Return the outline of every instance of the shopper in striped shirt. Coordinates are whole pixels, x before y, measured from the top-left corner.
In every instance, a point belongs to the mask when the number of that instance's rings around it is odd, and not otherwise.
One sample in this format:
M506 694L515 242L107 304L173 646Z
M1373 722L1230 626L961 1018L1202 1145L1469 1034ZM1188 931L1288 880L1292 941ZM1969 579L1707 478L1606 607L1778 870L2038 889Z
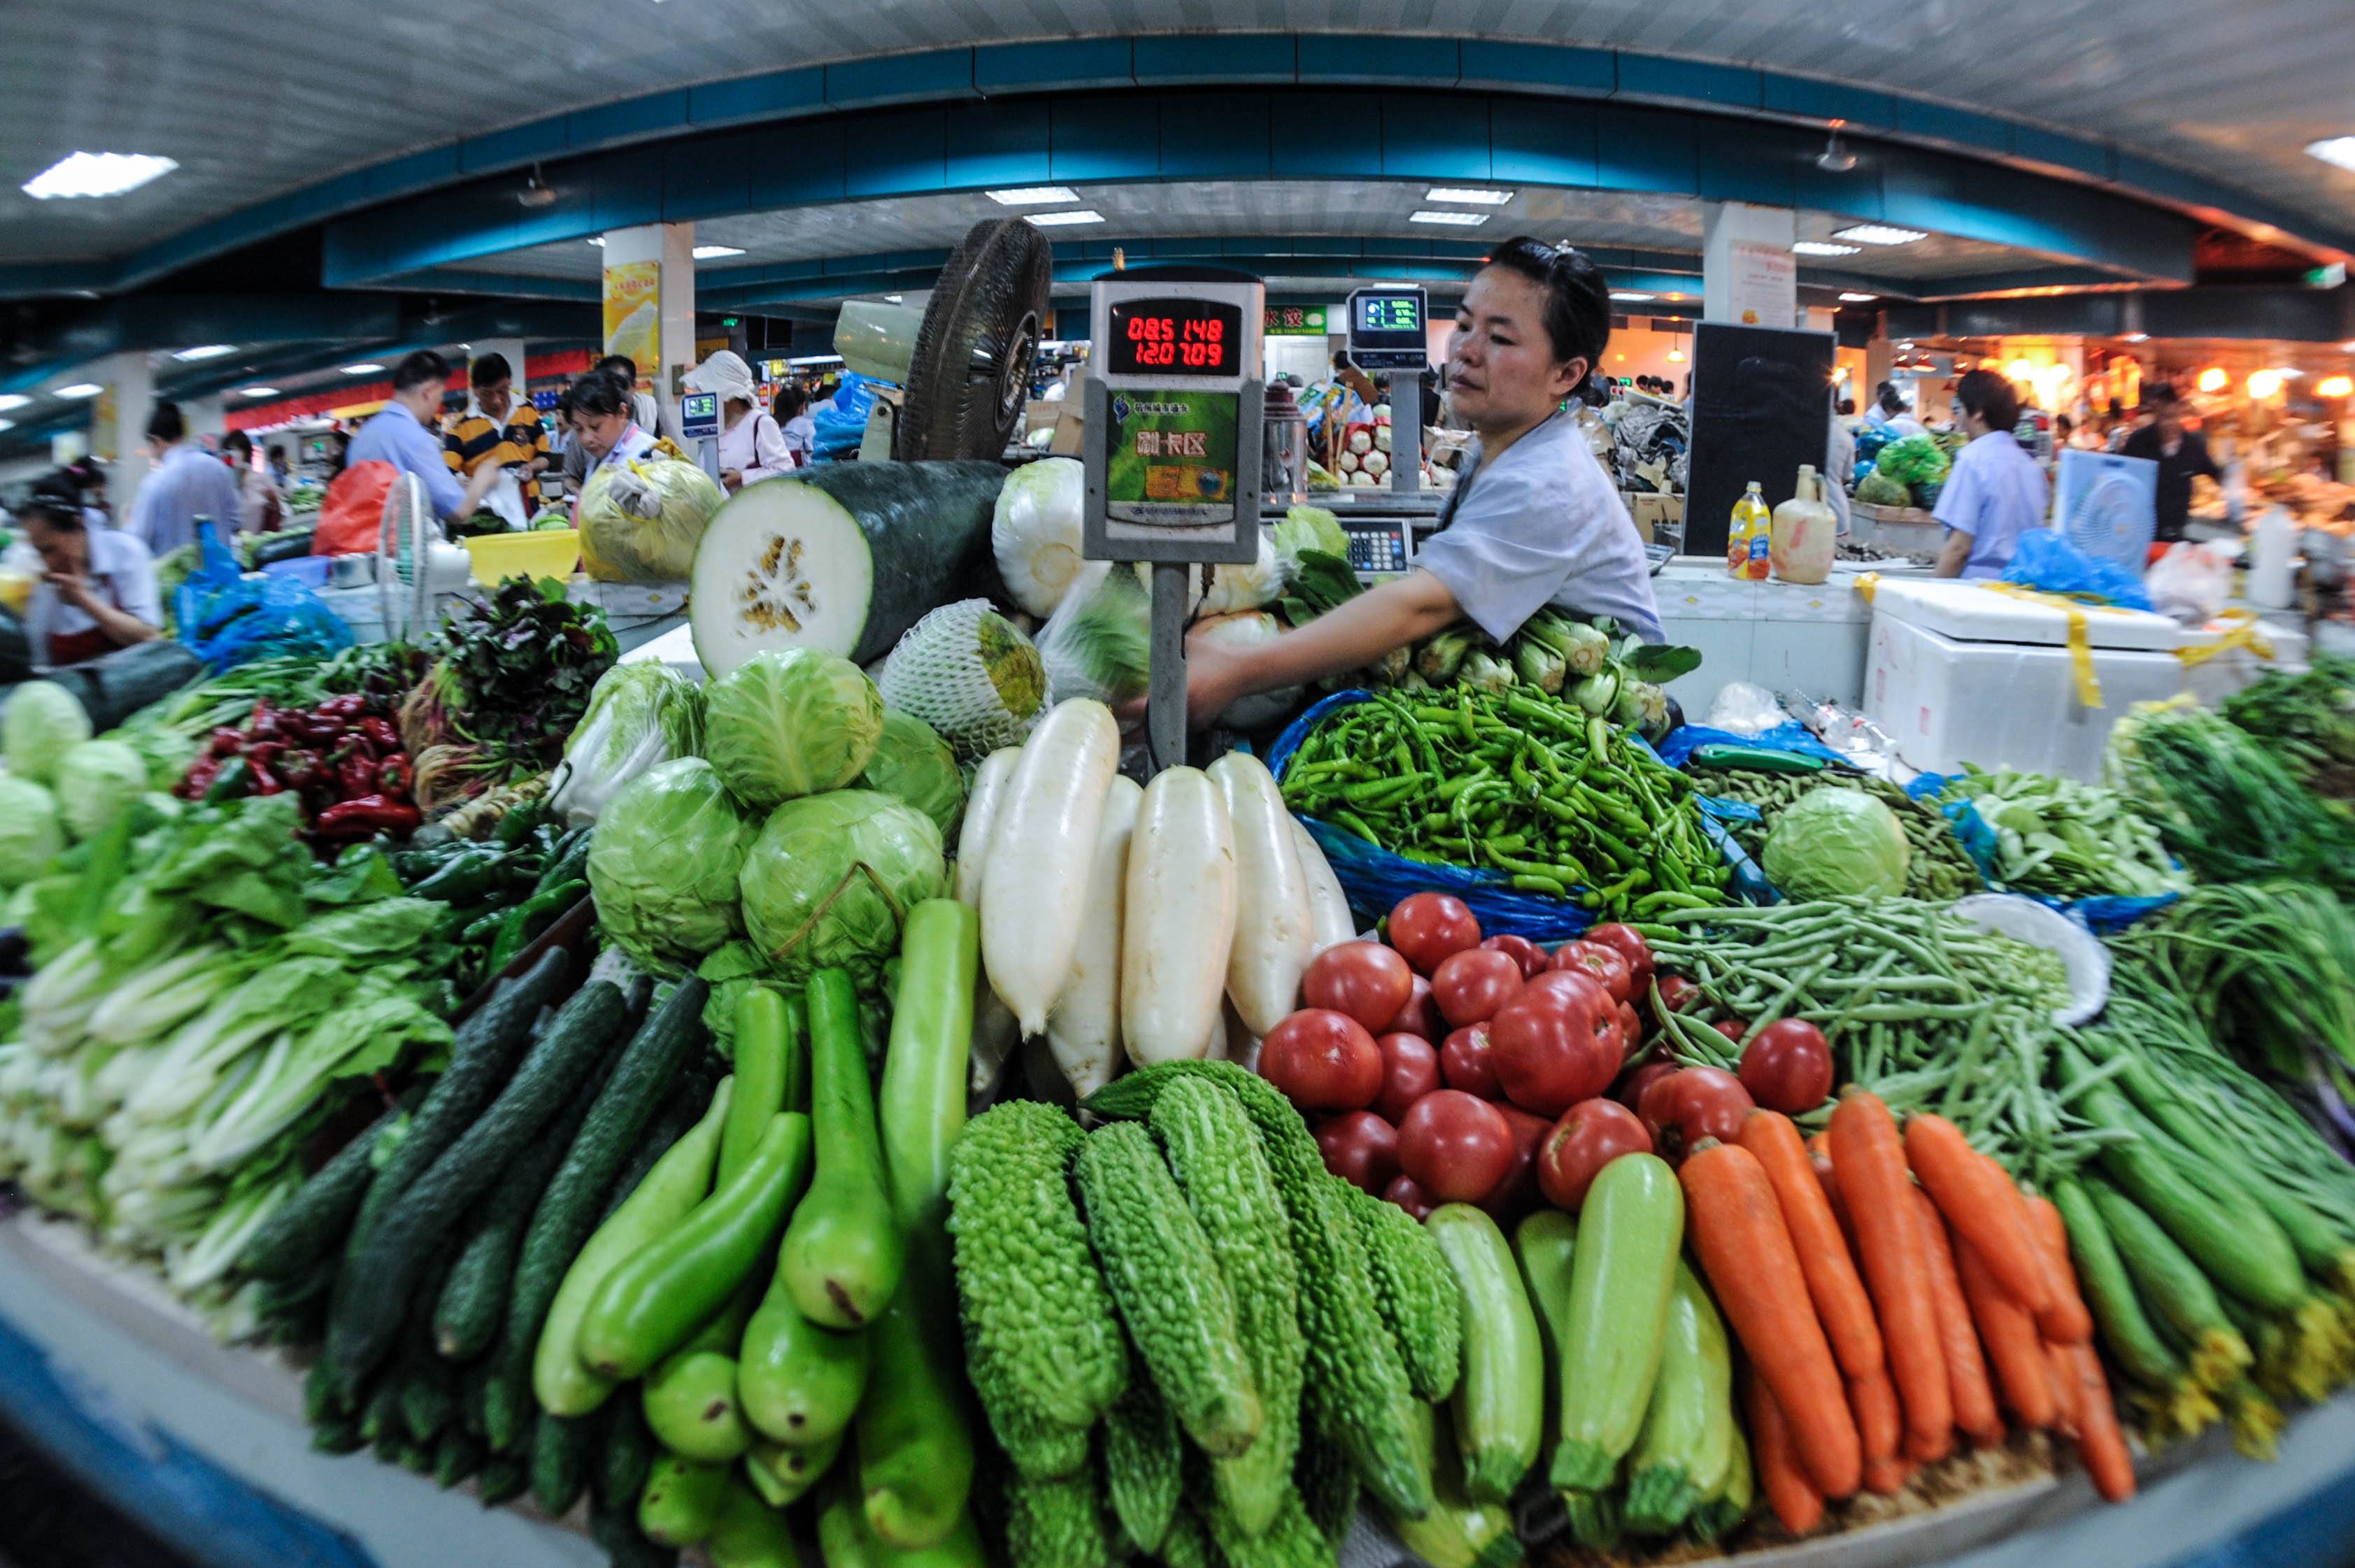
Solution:
M468 376L472 393L467 408L445 428L443 446L449 468L470 477L487 463L506 472L492 485L482 504L517 528L527 527L542 500L537 475L550 464L550 448L547 430L536 409L512 393L512 368L503 355L492 353L473 359Z

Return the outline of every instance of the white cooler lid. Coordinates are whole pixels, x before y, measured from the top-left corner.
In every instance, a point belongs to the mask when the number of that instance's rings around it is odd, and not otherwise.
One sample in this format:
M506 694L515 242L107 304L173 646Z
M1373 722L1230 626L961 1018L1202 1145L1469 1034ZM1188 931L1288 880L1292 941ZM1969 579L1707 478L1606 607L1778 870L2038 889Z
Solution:
M1959 641L2056 645L2068 645L2071 615L2058 604L2004 592L1986 583L1938 579L1882 578L1875 587L1873 611ZM2149 612L2087 607L2083 612L2087 638L2092 647L2129 650L2174 651L2182 641L2181 628L2171 619Z

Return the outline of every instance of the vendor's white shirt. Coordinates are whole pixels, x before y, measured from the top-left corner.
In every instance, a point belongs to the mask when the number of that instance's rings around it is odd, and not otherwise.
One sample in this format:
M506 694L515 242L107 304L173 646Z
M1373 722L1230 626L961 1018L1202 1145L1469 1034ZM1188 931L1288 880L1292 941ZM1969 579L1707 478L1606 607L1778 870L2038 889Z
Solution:
M1580 615L1610 615L1653 643L1663 639L1647 560L1629 512L1572 418L1558 411L1506 449L1492 465L1485 461L1476 438L1466 450L1463 472L1441 514L1442 528L1417 551L1415 565L1433 573L1449 589L1462 611L1497 642L1509 638L1539 608L1550 603Z
M1955 459L1932 515L1948 528L1972 537L1972 547L1961 576L1967 581L1999 577L2014 553L2020 534L2045 523L2050 493L2041 468L2009 432L1998 431L1973 439Z
M123 530L88 529L89 560L86 575L96 595L149 625L161 627L164 619L153 555L141 540ZM79 607L65 603L39 574L45 570L37 552L24 568L36 576L26 615L26 629L37 665L48 663L48 638L54 634L70 635L95 627L96 620Z
M720 469L739 471L744 485L791 471L794 466L786 437L772 415L756 409L719 433L718 451Z

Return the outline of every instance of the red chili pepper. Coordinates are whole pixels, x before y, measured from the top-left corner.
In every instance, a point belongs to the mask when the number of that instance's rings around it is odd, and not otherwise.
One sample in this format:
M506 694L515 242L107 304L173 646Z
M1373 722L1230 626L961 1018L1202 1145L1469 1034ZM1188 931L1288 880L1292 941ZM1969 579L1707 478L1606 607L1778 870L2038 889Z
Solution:
M364 837L379 831L403 837L416 828L422 818L414 805L388 799L377 794L339 802L319 814L312 827L315 835L332 837Z
M378 763L372 759L356 753L346 758L337 767L336 781L345 800L357 799L376 793L378 781Z
M277 716L270 712L263 712L257 715L248 725L249 742L253 740L276 740L283 737Z
M173 792L182 799L199 800L210 787L225 762L219 756L206 756L198 759Z
M253 794L258 796L267 796L284 792L285 787L268 769L256 765L252 771Z
M257 771L261 771L289 749L284 740L258 741L248 746L243 754L249 762Z
M214 757L225 757L237 754L243 749L246 738L242 731L229 727L219 727L211 731L210 752Z
M379 753L401 751L402 744L400 735L389 723L381 718L367 717L358 720L355 728L378 749Z
M398 754L380 763L378 778L380 793L394 799L406 800L410 795L412 779L410 761L406 755Z
M277 760L277 773L289 787L306 790L321 780L321 758L315 751L301 748L288 748Z

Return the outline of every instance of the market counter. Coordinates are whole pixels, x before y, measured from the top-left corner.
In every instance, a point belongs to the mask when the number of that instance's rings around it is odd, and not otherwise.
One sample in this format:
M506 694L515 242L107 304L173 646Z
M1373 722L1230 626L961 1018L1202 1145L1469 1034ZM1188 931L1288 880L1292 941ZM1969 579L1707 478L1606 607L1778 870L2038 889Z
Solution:
M684 623L687 595L687 583L627 583L597 581L580 572L567 579L568 596L576 603L593 603L602 608L622 648L625 652ZM403 632L399 621L410 592L405 583L391 590L394 620L387 621L385 595L373 584L315 591L323 603L350 628L360 643L389 640ZM430 632L461 598L481 595L490 591L471 582L465 588L432 594L424 631ZM412 629L408 634L413 641L421 634Z

